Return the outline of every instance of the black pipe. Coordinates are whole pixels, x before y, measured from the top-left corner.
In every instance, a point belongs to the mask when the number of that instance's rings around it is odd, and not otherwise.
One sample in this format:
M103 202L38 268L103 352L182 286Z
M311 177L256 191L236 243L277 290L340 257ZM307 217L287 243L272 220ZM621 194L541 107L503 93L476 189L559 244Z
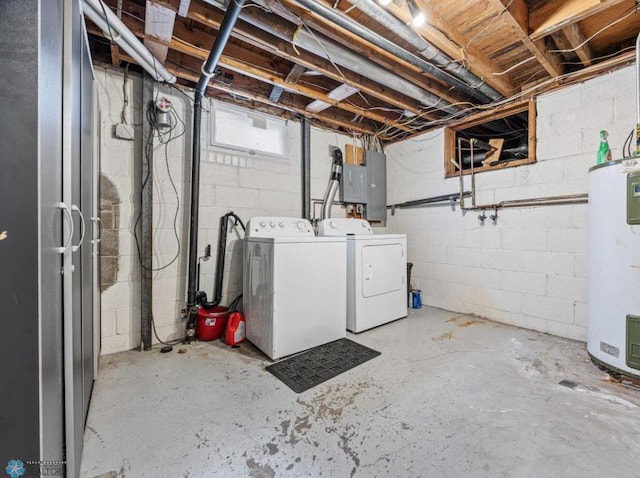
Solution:
M437 196L415 200L405 202L386 206L387 209L404 208L415 207L430 204L441 202L457 200L461 197L459 193L454 194L450 194ZM464 192L463 195L465 196L469 196L472 194L469 192Z
M213 289L212 294L213 299L210 303L207 299L206 292L199 290L196 294L196 301L202 308L211 309L219 305L222 299L224 271L226 254L227 237L229 221L232 217L235 221L235 224L240 224L244 231L245 227L240 218L231 211L220 218L217 248L217 254L216 269Z
M223 50L226 45L243 6L245 0L231 0L226 11L208 58L202 69L202 74L197 85L194 97L192 147L191 201L189 241L187 307L189 314L186 327L186 341L192 340L195 336L195 325L197 317L197 246L197 240L199 224L199 193L200 171L200 146L202 115L202 100L209 81L216 67Z
M310 123L308 118L303 117L301 121L301 181L302 203L302 218L307 219L311 219L311 208L310 185L310 162L311 158L310 141Z

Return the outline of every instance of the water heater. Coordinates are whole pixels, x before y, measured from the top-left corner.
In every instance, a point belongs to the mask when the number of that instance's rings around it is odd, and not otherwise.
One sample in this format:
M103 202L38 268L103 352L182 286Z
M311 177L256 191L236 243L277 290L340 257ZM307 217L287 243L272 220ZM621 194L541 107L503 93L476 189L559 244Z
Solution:
M592 167L589 172L589 206L588 285L589 289L588 322L588 351L594 362L616 373L640 379L640 158L612 161Z

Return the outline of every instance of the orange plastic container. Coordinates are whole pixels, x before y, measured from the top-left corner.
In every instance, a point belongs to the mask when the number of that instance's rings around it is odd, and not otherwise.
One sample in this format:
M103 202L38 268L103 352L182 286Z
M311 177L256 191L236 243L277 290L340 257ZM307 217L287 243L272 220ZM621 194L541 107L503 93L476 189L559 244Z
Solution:
M236 346L245 340L245 320L243 316L240 312L233 312L230 316L227 325L225 337L225 343L230 346Z
M199 308L197 315L196 328L196 335L199 341L209 341L218 339L224 333L229 315L229 308L222 306L217 306L211 309Z

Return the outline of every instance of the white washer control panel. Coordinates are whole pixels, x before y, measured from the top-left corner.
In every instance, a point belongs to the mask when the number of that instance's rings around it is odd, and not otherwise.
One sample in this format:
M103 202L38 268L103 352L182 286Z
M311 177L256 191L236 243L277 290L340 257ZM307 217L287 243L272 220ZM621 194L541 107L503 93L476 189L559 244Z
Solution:
M306 219L287 217L253 217L248 221L246 232L246 237L313 237L314 233L310 222Z
M363 219L337 218L322 219L318 224L318 236L343 236L351 234L356 235L372 235L373 232L369 223Z

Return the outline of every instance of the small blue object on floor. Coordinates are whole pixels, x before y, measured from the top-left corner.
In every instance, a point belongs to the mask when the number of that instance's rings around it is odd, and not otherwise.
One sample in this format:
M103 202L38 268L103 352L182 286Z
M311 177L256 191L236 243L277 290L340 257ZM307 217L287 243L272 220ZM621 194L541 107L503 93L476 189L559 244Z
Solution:
M379 355L379 352L345 338L344 338L311 349L268 366L265 369L279 379L296 393L301 393L365 362Z
M422 307L421 295L421 291L419 290L413 290L410 292L411 308L416 309L418 309Z

